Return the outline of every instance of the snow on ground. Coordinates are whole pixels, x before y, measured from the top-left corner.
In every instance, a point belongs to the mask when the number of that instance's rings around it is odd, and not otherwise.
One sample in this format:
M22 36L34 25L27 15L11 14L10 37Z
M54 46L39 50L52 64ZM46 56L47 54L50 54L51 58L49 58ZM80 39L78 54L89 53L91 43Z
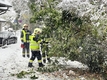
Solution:
M20 35L19 31L20 32L19 30L16 34L18 35L18 42L15 44L13 44L9 45L5 48L0 47L0 80L30 80L30 75L29 75L24 78L20 78L22 79L15 77L17 76L11 76L11 74L16 74L22 71L26 71L33 70L31 69L33 68L29 68L27 67L29 60L29 58L25 57L24 59L21 55L20 40L19 35ZM42 74L42 73L36 71L38 67L37 60L34 61L34 65L35 67L33 69L35 71L35 75L39 78L35 80L66 80L62 78L57 76L57 77L53 75L46 74ZM60 58L59 61L62 63L60 64L65 64L66 66L66 64L72 67L78 67L80 68L84 66L80 63L76 61L71 62L70 59L67 63L63 63L64 58Z

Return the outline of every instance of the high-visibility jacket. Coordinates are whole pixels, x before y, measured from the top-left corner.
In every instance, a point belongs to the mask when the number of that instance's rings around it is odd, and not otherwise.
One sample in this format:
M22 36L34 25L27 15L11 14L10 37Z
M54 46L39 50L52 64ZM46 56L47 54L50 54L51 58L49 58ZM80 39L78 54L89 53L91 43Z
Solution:
M49 47L49 44L50 40L49 42L50 38L44 38L43 40L42 38L42 42L41 46L42 52L48 51Z
M37 43L34 39L35 37L36 36L32 35L30 37L30 49L33 51L39 51L40 49L40 42L42 41L37 41Z
M25 42L29 42L30 41L29 37L31 34L32 33L28 30L24 30L24 28L21 33L21 41Z

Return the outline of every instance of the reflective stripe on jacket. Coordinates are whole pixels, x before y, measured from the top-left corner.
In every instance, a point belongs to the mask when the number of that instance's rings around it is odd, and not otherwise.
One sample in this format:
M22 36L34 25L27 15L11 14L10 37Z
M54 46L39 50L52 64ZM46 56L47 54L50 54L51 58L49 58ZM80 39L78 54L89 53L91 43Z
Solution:
M40 49L40 42L39 41L37 42L32 39L36 36L32 35L30 37L30 49L34 51L39 51Z
M29 31L22 30L21 36L21 40L23 40L23 42L29 42L29 37L31 34L31 32Z

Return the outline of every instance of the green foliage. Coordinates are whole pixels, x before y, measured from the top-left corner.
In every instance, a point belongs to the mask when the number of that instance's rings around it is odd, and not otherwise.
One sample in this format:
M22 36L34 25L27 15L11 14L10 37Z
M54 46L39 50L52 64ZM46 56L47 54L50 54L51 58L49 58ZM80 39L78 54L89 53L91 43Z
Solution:
M95 5L94 1L92 0L90 0L90 4Z
M57 71L61 68L55 67L51 67L47 66L49 67L38 68L38 70L36 71L43 72L50 72L51 73L52 72Z
M37 71L45 73L43 72L49 72L49 73L53 72L58 71L61 69L64 69L65 67L61 65L57 64L60 62L56 59L55 60L50 62L52 63L48 65L47 66L42 68L38 68L38 70Z
M99 73L100 71L100 73L105 69L102 67L105 60L104 61L105 52L103 48L101 47L102 45L103 40L104 42L102 35L101 36L99 35L97 30L94 28L93 28L91 32L93 32L85 38L83 39L82 48L83 48L81 52L81 55L79 56L79 60L84 63L88 65L86 66L88 66L90 71L93 72Z
M26 73L25 71L22 71L18 74L17 75L18 78L22 78Z
M30 0L31 2L35 2L35 0Z
M72 13L66 10L65 10L63 11L62 12L62 22L65 23L70 23L71 21L75 23L75 25L78 25L76 26L81 25L82 25L82 19L81 19L74 13Z
M31 19L30 21L33 23L37 22L38 21L43 21L45 24L46 28L43 30L44 34L47 34L49 39L50 38L51 38L50 43L51 41L51 46L49 54L51 56L62 57L60 56L68 58L72 60L77 60L82 62L88 65L89 68L91 72L101 72L103 69L102 65L103 67L105 53L102 47L102 42L104 42L104 37L105 37L103 33L101 34L99 34L98 29L101 27L96 27L92 25L90 20L90 16L86 16L80 17L73 12L67 11L66 10L62 11L62 13L55 9L55 6L54 6L50 4L54 3L54 0L48 0L49 5L47 7L44 2L43 4L44 5L43 9L39 8L41 9L37 10L36 5L32 4L31 9L33 11L32 13L34 14ZM94 4L93 1L90 3ZM104 15L103 12L102 15ZM47 70L46 68L45 70Z
M32 73L36 73L32 70L30 71L22 71L16 74L11 74L11 76L17 76L17 78L23 78L27 75Z

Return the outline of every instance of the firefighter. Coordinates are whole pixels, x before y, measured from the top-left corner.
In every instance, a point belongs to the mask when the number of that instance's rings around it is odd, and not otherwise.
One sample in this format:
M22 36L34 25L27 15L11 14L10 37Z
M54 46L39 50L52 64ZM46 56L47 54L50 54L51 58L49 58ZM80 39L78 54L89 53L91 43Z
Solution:
M33 65L32 64L36 57L37 57L38 62L39 66L39 67L43 67L44 66L42 62L42 59L40 51L40 46L41 40L40 36L41 32L41 29L37 28L36 29L35 27L34 32L31 36L30 38L31 42L30 40L30 46L31 52L32 54L28 64L28 67L33 67Z
M24 58L27 54L28 59L30 57L29 48L29 40L30 42L29 38L31 34L31 32L32 31L28 30L28 26L29 25L25 24L24 23L23 28L21 32L21 37L20 35L21 39L21 45L22 51L22 55Z
M43 62L46 63L46 61L51 62L50 58L48 52L49 54L49 40L48 36L45 32L45 28L42 34L42 42L41 46L42 54Z
M43 41L41 45L42 55L43 61L45 64L47 59L49 63L50 62L51 62L49 55L48 56L49 50L49 43L48 39L43 39Z

